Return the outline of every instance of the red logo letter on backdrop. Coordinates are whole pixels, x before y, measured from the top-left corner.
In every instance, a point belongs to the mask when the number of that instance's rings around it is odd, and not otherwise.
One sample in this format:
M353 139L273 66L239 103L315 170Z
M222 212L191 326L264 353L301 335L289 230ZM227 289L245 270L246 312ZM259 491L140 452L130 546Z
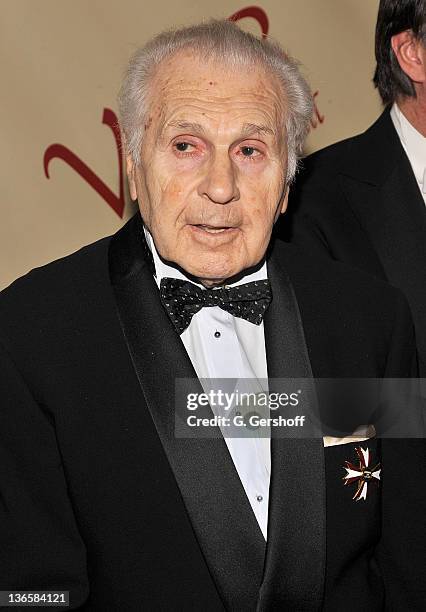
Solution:
M115 140L118 158L119 182L119 195L117 196L81 159L65 146L60 144L52 144L46 150L44 156L44 169L46 177L49 178L48 166L51 160L55 158L61 159L68 164L99 194L116 213L121 219L123 216L125 203L124 196L123 171L121 156L121 139L116 114L111 110L105 107L103 115L102 123L109 126L113 132Z
M251 6L242 9L238 11L229 17L229 20L233 21L237 21L244 18L249 17L254 18L259 24L261 28L262 33L262 37L266 37L268 33L269 27L269 23L267 15L263 9L259 7L255 6Z

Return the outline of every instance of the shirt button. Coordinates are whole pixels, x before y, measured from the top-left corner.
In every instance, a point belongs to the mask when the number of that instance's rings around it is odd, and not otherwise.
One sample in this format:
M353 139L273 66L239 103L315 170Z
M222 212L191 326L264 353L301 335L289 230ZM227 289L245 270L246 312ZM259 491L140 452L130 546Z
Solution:
M220 338L221 337L221 333L218 331L217 330L214 334L215 339L216 338Z
M256 500L257 498L258 503L259 502L263 501L263 496L261 495L257 495Z

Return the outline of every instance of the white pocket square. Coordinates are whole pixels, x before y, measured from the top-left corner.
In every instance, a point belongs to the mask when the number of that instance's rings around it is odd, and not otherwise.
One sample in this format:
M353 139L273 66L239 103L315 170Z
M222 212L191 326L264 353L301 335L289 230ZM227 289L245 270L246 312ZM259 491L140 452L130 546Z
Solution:
M333 446L357 442L362 442L374 437L376 435L376 431L374 425L370 424L371 425L362 425L357 428L351 435L342 438L334 437L327 436L323 437L323 443L324 447Z

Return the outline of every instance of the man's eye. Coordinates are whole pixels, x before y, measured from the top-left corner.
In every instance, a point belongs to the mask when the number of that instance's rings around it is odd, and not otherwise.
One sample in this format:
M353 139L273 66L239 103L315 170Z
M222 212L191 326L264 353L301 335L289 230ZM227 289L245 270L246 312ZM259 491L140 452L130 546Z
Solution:
M244 156L252 156L255 151L256 150L252 147L246 146L244 148L243 146L241 150Z
M241 152L244 157L256 157L260 155L260 151L254 147L250 146L244 146L242 147L241 148Z
M181 152L186 152L192 146L190 143L186 142L176 142L175 145L176 149Z

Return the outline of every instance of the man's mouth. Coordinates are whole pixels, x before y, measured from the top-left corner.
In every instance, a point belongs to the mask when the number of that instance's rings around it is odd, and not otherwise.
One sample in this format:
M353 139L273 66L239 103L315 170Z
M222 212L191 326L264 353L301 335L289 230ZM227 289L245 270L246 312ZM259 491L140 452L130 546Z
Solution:
M204 224L195 224L192 226L202 230L209 233L223 233L230 230L236 229L235 227L229 226L215 226Z

